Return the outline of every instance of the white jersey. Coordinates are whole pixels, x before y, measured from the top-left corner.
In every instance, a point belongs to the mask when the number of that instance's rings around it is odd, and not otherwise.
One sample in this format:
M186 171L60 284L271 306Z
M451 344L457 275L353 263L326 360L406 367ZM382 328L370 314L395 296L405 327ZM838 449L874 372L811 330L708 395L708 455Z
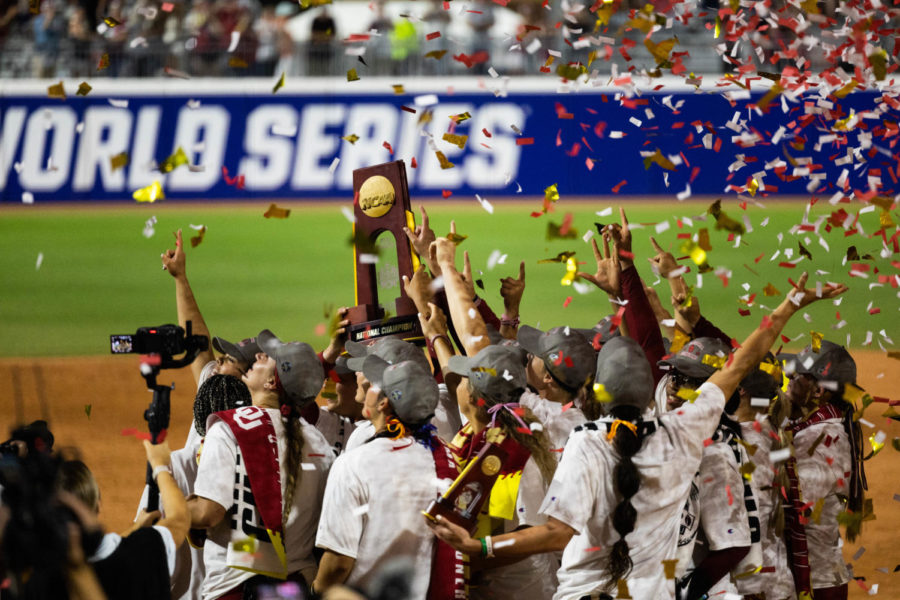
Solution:
M675 559L682 510L690 489L693 474L698 470L703 450L703 441L711 436L717 425L726 400L721 390L714 384L707 382L700 387L695 401L645 424L644 428L656 430L644 434L642 447L633 458L641 477L641 483L632 503L638 513L634 531L626 537L633 566L627 584L631 597L643 599L674 598L674 579L667 580L662 561ZM620 501L615 489L613 473L620 460L614 445L607 440L607 423L599 420L576 428L569 440L541 509L542 513L572 527L577 533L566 547L558 574L559 586L553 600L572 600L600 590L616 595L616 586L603 590L602 584L606 570L607 552L620 537L613 527L611 515Z
M318 547L355 559L346 584L364 589L381 571L386 564L399 559L408 561L412 568L411 599L424 600L428 590L435 539L430 530L424 526L421 513L440 493L432 451L409 437L396 440L377 438L351 451L345 451L334 463L326 489L316 540Z
M353 422L348 418L329 411L326 407L319 407L318 412L318 417L315 424L316 429L320 432L332 448L333 454L337 458L346 448L348 441L352 435L356 427L357 422Z
M582 411L573 405L565 405L547 400L539 395L532 392L526 392L519 398L519 404L529 409L542 425L549 437L552 445L551 449L558 461L568 437L575 427L584 423L586 419Z
M231 590L255 574L249 571L227 566L241 560L246 566L253 567L253 561L265 561L270 558L261 548L254 554L236 556L238 552L231 543L235 537L255 536L257 540L267 539L267 535L256 508L239 447L230 427L213 415L209 422L194 490L198 496L214 501L226 510L226 516L220 523L209 529L204 549L206 572L202 595L204 600L211 600ZM317 524L328 471L333 461L331 447L316 429L301 419L304 442L301 462L303 467L297 478L292 505L284 530L284 542L287 558L288 573L314 571L316 563L312 553ZM281 486L283 495L288 478L283 466L288 449L282 417L279 409L265 409L269 414L277 436L278 457L281 465Z
M690 496L687 506L698 517L700 527L692 550L691 563L688 573L698 566L710 552L739 547L749 547L750 551L731 571L731 577L727 576L712 586L708 592L709 597L738 593L736 582L762 565L761 536L756 496L750 482L745 480L741 472L741 467L749 462L744 448L736 437L727 429L719 428L710 443L704 448L699 470L696 477L697 495L696 505L692 505ZM764 591L760 589L748 593ZM683 517L682 522L688 521Z
M823 501L818 523L812 518L805 525L808 548L812 588L816 589L841 585L849 581L849 574L842 555L842 544L837 516L845 508L841 497L849 494L848 484L851 473L851 448L840 418L823 420L796 433L793 442L797 464L797 471L802 501L815 507L818 502Z
M783 537L778 534L774 525L775 512L780 509L782 501L780 486L775 480L776 472L769 455L772 449L774 440L770 434L773 430L767 419L759 421L741 423L742 435L748 447L749 460L755 465L752 475L752 481L756 484L763 556L763 569L760 573L738 580L738 590L745 594L749 594L748 589L759 588L766 591L766 596L775 600L795 600L796 594L788 561L787 550Z

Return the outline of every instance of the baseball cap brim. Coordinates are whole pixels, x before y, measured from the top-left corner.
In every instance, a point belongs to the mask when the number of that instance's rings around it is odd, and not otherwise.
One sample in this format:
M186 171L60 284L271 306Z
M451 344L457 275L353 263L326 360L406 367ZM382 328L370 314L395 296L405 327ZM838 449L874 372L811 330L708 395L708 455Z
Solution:
M257 343L262 351L271 357L284 344L276 335L269 330L262 330L257 337Z
M344 346L345 350L350 356L355 358L360 357L364 358L369 355L369 344L364 344L359 342L347 341Z
M540 355L540 339L544 332L528 325L521 325L518 330L517 336L517 340L520 346L533 355Z
M714 366L703 364L682 356L677 355L670 358L657 362L658 366L667 366L678 371L683 374L693 378L709 378L716 370Z
M468 377L472 368L472 364L470 358L466 356L454 355L448 361L447 365L444 370L446 372L453 373L462 377Z
M371 355L362 360L364 363L360 369L368 380L373 386L381 387L383 384L384 371L391 365L376 355Z
M255 359L255 355L254 348L249 344L245 349L220 337L216 336L212 341L213 348L220 353L229 355L243 362L253 363Z
M786 365L789 363L793 363L792 373L803 374L811 374L810 370L804 366L803 362L800 357L800 354L785 353L781 353L776 356L776 358L781 364ZM810 366L812 366L811 362Z

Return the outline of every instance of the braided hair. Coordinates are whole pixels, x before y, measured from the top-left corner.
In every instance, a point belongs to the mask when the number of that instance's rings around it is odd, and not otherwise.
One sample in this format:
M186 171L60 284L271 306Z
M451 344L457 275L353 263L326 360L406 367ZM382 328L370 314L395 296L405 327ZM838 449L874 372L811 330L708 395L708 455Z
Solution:
M278 387L282 392L279 399L286 434L288 450L285 465L287 475L286 488L284 496L282 521L286 524L292 505L294 492L301 475L301 468L304 440L300 418L302 409L310 402L315 402L315 397L292 401L284 394L279 380Z
M252 402L249 390L244 382L238 378L229 375L218 374L208 377L197 391L193 407L194 411L194 428L201 437L206 435L206 421L211 414L244 406L250 406Z
M610 409L610 413L615 419L639 424L636 432L627 427L617 427L612 442L621 458L614 471L614 483L616 492L622 499L613 511L613 527L620 536L619 540L615 542L607 558L606 570L608 575L607 586L612 588L631 571L633 564L625 537L634 530L637 514L631 499L638 491L641 479L640 474L632 458L640 450L643 440L640 432L641 414L640 409L634 406L620 405Z

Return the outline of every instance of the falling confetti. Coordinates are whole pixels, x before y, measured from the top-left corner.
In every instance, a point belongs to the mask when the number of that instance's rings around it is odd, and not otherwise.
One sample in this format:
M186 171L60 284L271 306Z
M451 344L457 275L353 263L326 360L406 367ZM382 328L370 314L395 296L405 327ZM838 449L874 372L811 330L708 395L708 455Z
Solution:
M164 191L158 179L151 184L143 188L136 190L133 194L133 199L139 202L147 202L152 203L158 200L164 200L165 198Z
M93 88L87 82L83 82L79 84L78 91L75 93L79 96L84 96L88 95Z
M278 92L285 84L285 74L283 71L279 79L273 88L273 94Z
M264 215L265 218L270 218L285 219L289 217L291 210L278 207L275 203L271 203Z

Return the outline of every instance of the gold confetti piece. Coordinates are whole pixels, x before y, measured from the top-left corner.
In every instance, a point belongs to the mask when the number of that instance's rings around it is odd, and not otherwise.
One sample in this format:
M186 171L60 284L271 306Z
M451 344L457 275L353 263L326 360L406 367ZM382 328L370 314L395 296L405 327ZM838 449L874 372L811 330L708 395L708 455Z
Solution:
M394 93L397 95L401 95L405 93L404 85L400 84L395 84L393 85L392 85Z
M571 65L567 64L559 64L556 69L556 73L558 76L571 81L575 80L583 74L587 73L587 69L584 65L580 64Z
M456 245L458 245L465 240L468 236L463 235L452 232L447 234L446 238L452 242Z
M822 511L824 504L824 498L820 498L815 504L811 512L810 517L814 523L819 524Z
M127 152L122 152L110 157L110 162L112 171L115 171L126 166L129 162L129 156Z
M755 197L759 187L759 183L754 177L750 182L747 187L748 192L750 193L751 197Z
M271 203L268 209L264 214L264 218L275 218L284 219L289 217L291 210L278 207L275 203Z
M681 350L687 342L691 341L691 337L680 329L676 327L674 331L673 338L669 350L670 354L675 354Z
M740 471L743 477L747 481L751 481L753 473L756 467L755 463L748 461L741 465Z
M198 231L198 235L190 237L191 247L193 248L197 247L203 240L204 237L207 230L207 226L202 226Z
M84 407L85 413L88 419L90 419L92 410L92 404L86 404Z
M91 86L86 82L81 82L76 93L80 96L85 96L92 90L92 86Z
M671 171L676 171L676 165L669 159L662 154L661 150L657 149L653 155L643 159L643 162L645 170L649 170L651 164L657 164L662 168Z
M428 109L423 111L420 115L417 122L418 126L423 126L429 123L433 120L433 110Z
M705 265L707 262L707 252L697 244L692 241L693 240L687 239L681 246L682 253L687 254L696 265L701 266Z
M813 352L818 353L821 351L821 345L824 338L824 334L814 331L810 331L811 343L811 348Z
M780 296L781 292L771 283L768 283L763 290L764 296L769 297Z
M882 196L878 195L871 198L869 202L884 211L889 211L893 203L893 197Z
M562 263L566 262L571 258L575 256L576 252L572 251L566 251L559 253L556 257L537 260L538 264L554 263Z
M677 397L681 398L686 401L691 403L699 396L699 392L692 390L688 388L680 388L676 394Z
M231 545L232 550L236 552L253 553L257 551L258 547L258 542L255 536L251 534L249 538L232 542Z
M557 202L560 198L558 190L558 184L555 183L545 188L544 193L545 201L550 202Z
M698 232L698 238L697 245L702 249L707 252L712 250L710 239L709 232L707 228L701 228Z
M594 397L597 402L603 403L610 402L612 399L611 395L606 391L604 384L598 383L593 383L593 389Z
M447 158L443 152L438 151L436 154L442 169L449 169L455 167L454 163L450 162Z
M468 139L468 135L459 135L447 133L444 133L442 138L443 140L455 145L460 149L465 149L466 144Z
M840 99L844 98L857 87L857 82L855 79L851 79L848 83L832 93L836 98Z
M574 257L569 257L566 262L566 273L561 280L561 285L566 286L570 286L575 280L577 276L578 267L577 262Z
M836 120L833 128L836 130L847 130L850 122L855 116L855 112L851 107L850 115L849 115L843 119ZM793 166L796 166L795 162Z
M629 592L626 580L619 579L617 583L617 598L621 600L633 600L629 593Z
M235 56L231 56L228 62L228 66L233 68L244 69L248 68L249 64L244 60L239 57Z
M735 579L739 579L748 577L758 573L762 570L763 566L760 565L756 567L742 573L734 575Z
M870 457L875 455L883 449L885 445L883 441L879 442L877 438L877 434L871 434L868 439L870 444L872 448L872 453Z
M111 28L114 28L120 24L120 22L114 18L112 17L107 17L104 19L104 23Z
M676 37L663 40L658 43L654 43L650 38L645 38L644 43L647 48L661 66L669 62L669 55L678 41Z
M424 54L425 58L431 58L439 60L447 53L447 50L434 50Z
M498 375L496 369L488 367L476 367L471 370L474 372L483 372L495 377Z
M885 79L886 73L887 60L888 56L884 49L877 49L874 53L869 55L868 58L872 68L872 71L877 81L881 81Z
M174 171L177 167L190 164L189 158L181 146L179 146L173 154L168 157L160 164L159 169L161 173L168 173Z
M98 64L97 70L103 70L109 67L110 62L108 53L104 53L101 57Z
M720 369L724 366L727 361L727 357L715 355L705 354L702 359L701 362L706 365L711 366L716 369Z
M282 73L278 81L273 88L273 94L278 92L285 84L285 72L282 72Z
M48 96L51 98L57 98L62 100L66 100L66 95L64 89L63 82L61 81L58 83L52 85L48 87Z
M744 225L727 216L727 215L721 208L721 199L717 200L708 208L707 213L713 216L716 220L716 229L724 229L727 231L738 234L744 234L745 230Z
M360 79L355 68L353 68L348 70L346 74L346 78L348 82L356 81L360 80Z
M774 83L770 88L756 104L759 109L765 111L773 100L779 96L785 89L778 83Z
M135 201L142 202L148 202L152 203L158 200L164 200L165 198L164 192L162 186L158 180L145 187L137 190L132 194Z
M359 136L355 134L349 134L351 135L342 136L341 140L342 139L349 142L349 143L354 144L359 140Z
M879 217L879 223L882 228L893 228L895 225L889 212L885 210L881 210Z
M471 114L468 112L464 112L457 115L450 116L450 119L457 123L460 123L467 120L471 119Z
M662 561L662 565L664 566L664 571L666 579L675 579L675 571L678 559L667 559Z
M810 261L813 258L810 251L800 242L798 240L798 250L800 255L805 257L809 259Z

